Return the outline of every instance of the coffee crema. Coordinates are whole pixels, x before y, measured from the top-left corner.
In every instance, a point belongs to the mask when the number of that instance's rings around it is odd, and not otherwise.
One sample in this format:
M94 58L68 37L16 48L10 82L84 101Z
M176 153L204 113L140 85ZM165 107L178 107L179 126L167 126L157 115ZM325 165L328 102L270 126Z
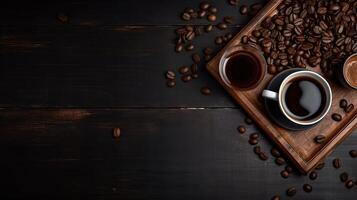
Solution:
M348 84L349 84L353 87L357 87L357 57L353 57L347 64L344 69L344 76Z

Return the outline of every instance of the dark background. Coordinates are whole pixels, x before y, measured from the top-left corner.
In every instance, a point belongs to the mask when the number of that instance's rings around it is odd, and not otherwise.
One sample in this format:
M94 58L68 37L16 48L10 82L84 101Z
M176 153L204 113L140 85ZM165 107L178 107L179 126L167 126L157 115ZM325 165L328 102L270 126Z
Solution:
M326 167L320 172L317 180L311 181L305 176L295 173L286 180L279 176L283 167L278 167L271 158L266 162L260 161L253 153L252 148L248 143L248 134L239 135L235 128L243 122L245 116L240 108L205 70L202 63L200 78L186 84L178 80L175 89L168 89L165 85L163 71L192 63L188 53L178 54L174 52L174 30L183 24L178 15L187 6L197 8L199 2L190 0L112 1L73 1L66 0L52 2L20 1L2 2L0 8L0 157L0 199L166 199L269 199L276 193L285 198L285 190L292 185L298 189L298 194L293 199L336 199L351 200L356 198L357 187L347 190L338 178L341 172L348 171L353 178L357 179L357 162L348 156L348 151L356 147L357 139L356 130L326 161ZM238 24L229 28L234 33L251 18L239 14L238 7L229 6L226 1L221 0L214 3L219 9L219 20L225 15L236 16ZM217 30L195 40L196 50L208 46L220 49L214 43L214 37L223 33ZM339 170L333 169L331 162L334 157L341 157L344 167ZM210 86L214 93L210 96L202 96L199 91L204 84ZM123 133L119 139L112 139L113 127L120 127ZM304 183L313 184L313 193L305 194L301 188ZM62 23L55 17L61 12L69 17L69 23ZM266 138L261 141L262 148L268 152L272 145ZM251 4L258 1L242 0L240 4ZM207 24L206 20L196 20L194 24ZM248 133L256 131L256 126L249 126Z

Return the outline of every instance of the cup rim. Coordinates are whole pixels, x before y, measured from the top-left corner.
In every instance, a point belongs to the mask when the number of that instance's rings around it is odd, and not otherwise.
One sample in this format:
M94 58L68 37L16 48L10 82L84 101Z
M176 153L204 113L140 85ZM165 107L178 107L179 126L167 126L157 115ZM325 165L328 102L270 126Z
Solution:
M282 82L279 87L278 96L278 102L280 110L281 110L285 117L286 117L291 121L297 124L306 126L313 125L321 121L328 113L331 108L332 104L332 91L330 86L326 79L321 76L321 75L315 72L307 70L302 70L304 71L300 71L294 72L286 77ZM314 119L312 120L307 121L303 121L297 120L293 118L287 113L283 104L283 89L286 87L282 87L289 81L294 78L295 78L296 74L307 74L305 73L311 74L317 77L327 86L329 97L327 100L328 102L324 109L324 112Z
M227 86L233 89L246 90L254 89L263 80L267 71L267 64L262 52L257 48L247 45L239 44L229 48L225 51L220 59L219 64L219 74L222 80L225 84ZM263 63L263 66L261 66L262 71L260 76L256 83L246 88L244 88L234 87L230 81L226 74L226 65L228 61L230 56L231 56L235 53L240 52L238 51L245 52L246 52L253 55L253 56L257 56L256 60L257 59L259 63ZM234 49L234 51L231 50Z
M343 78L348 85L349 86L354 89L357 89L357 86L353 86L346 77L346 72L345 68L346 70L346 65L349 60L353 57L357 56L357 53L353 53L355 54L350 55L345 61L343 64L343 70L342 74Z

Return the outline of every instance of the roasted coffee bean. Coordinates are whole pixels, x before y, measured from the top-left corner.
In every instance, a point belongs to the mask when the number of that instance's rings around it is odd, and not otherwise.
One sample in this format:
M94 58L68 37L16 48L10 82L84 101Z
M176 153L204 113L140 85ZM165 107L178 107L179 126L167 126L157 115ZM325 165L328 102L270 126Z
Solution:
M268 73L273 75L277 73L277 67L274 65L269 65L268 68Z
M240 7L240 11L241 15L247 15L249 10L248 6L247 5L243 5Z
M119 128L114 128L113 131L113 138L118 139L120 137L121 133L121 129Z
M261 160L265 161L268 160L268 157L265 153L261 152L258 156Z
M170 70L168 70L165 74L166 79L174 80L176 76L174 72Z
M261 153L261 147L259 146L255 146L253 149L254 153L258 155Z
M275 159L275 163L279 166L281 166L285 164L285 159L281 157L279 157Z
M194 64L191 65L191 71L193 74L197 74L198 72L198 65L194 63Z
M256 139L249 139L249 142L248 140L249 144L254 145L258 144L258 140Z
M248 125L250 125L254 122L248 117L245 118L245 123Z
M314 171L312 171L309 175L310 180L316 180L318 176L318 174Z
M325 164L324 162L320 163L315 167L315 170L320 170L324 168Z
M219 37L216 37L215 42L218 46L219 45L223 43L223 38L221 36L217 36Z
M214 14L218 12L218 9L216 7L212 6L209 7L209 11L210 13L214 13Z
M198 18L204 18L206 16L207 12L205 10L201 10L199 11L198 12Z
M332 114L332 119L335 121L341 121L342 120L342 116L339 114L336 113Z
M196 79L200 76L196 73L194 73L193 75L192 73L192 78L195 79Z
M351 150L350 152L349 150L349 154L352 158L356 158L357 156L357 151L355 150Z
M289 172L287 173L292 173L293 172L293 168L290 166L288 165L285 167L285 171Z
M346 182L348 180L349 176L347 172L344 172L340 174L340 181L342 182Z
M187 21L191 20L191 15L189 13L185 12L183 14L182 12L181 18L182 20Z
M238 132L242 134L246 132L246 127L242 125L240 127L239 125L237 129L238 131Z
M207 33L212 31L213 29L213 25L209 24L211 25L206 25L205 28L205 32L207 32Z
M234 17L232 16L226 16L223 18L224 22L226 22L228 24L233 24L234 22Z
M200 91L201 91L202 94L208 96L206 95L211 95L211 89L209 87L205 86L203 87L202 87Z
M333 160L333 167L337 169L341 168L341 164L342 166L341 161L339 158L337 158Z
M198 53L194 53L193 55L192 53L192 60L197 64L199 64L201 60L200 55Z
M211 14L207 16L207 20L212 22L215 21L216 21L217 17L215 16L217 15Z
M228 3L233 6L237 6L239 2L239 0L228 0Z
M344 108L343 109L347 107L348 103L346 99L341 99L340 102L339 106L340 104L340 108Z
M303 186L303 190L307 193L310 193L312 190L312 186L308 184L304 184Z
M171 88L174 87L176 84L177 83L173 80L169 80L171 79L167 80L166 84L168 88L169 87Z
M183 75L181 78L182 81L184 82L188 82L192 80L192 76L190 75Z
M185 66L181 66L183 67L180 67L178 71L179 71L180 74L185 74L189 72L189 67Z
M295 187L290 187L292 188L288 188L286 192L287 196L293 197L292 196L296 195L297 191Z
M285 170L282 170L284 171L280 171L282 172L280 173L282 177L286 179L287 178L289 177L289 173Z
M217 23L217 28L221 30L223 30L227 29L228 25L227 27L227 24L223 23L219 23L218 25Z
M354 106L355 105L351 104L347 106L344 110L346 113L349 113L354 110Z
M175 46L175 51L179 53L180 51L181 53L183 49L183 45L181 44L179 44Z
M253 133L251 134L250 135L250 139L258 139L259 138L259 134L257 133Z
M186 50L189 51L195 50L193 49L195 48L193 44L190 44L186 46Z
M185 35L186 40L191 41L193 40L195 36L195 32L194 31L190 31L186 33L188 34Z
M348 180L345 184L346 188L351 189L354 185L354 181L352 180Z
M248 42L248 36L243 36L241 40L241 41L243 44L247 44Z
M207 10L210 6L210 4L206 2L201 2L200 5L200 9L205 10Z
M281 199L280 196L276 195L277 196L273 196L271 200L280 200Z
M271 155L275 157L280 157L281 155L279 151L280 150L275 149L277 148L272 148L271 151Z
M325 142L326 138L324 135L319 135L315 137L314 140L315 142L319 144L323 144Z

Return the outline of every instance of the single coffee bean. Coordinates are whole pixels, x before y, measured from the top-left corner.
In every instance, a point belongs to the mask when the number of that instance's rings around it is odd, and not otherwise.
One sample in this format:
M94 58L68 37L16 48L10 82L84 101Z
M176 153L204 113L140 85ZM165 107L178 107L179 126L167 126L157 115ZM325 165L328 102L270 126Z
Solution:
M245 123L248 125L250 125L254 122L248 117L245 118Z
M214 14L218 12L218 9L216 7L212 6L209 7L209 12Z
M280 196L276 195L274 196L273 196L271 200L280 200L281 199Z
M121 129L119 128L114 128L113 132L113 136L116 140L117 139L120 137L121 133Z
M287 196L293 197L292 196L296 195L297 191L295 187L290 187L292 188L288 188L286 192Z
M201 60L200 55L198 53L194 53L193 55L192 53L192 60L197 64L199 64Z
M192 80L192 76L190 75L185 75L181 77L181 80L184 82L188 82Z
M345 188L351 189L354 185L354 184L353 180L348 180L345 185L347 187Z
M228 0L228 3L233 6L237 6L239 2L239 0Z
M344 172L340 174L340 181L342 182L346 182L348 180L349 176L347 172Z
M211 14L207 16L207 20L212 22L215 21L216 21L217 17L215 16L217 15Z
M248 140L249 144L254 145L258 144L258 140L256 139L249 139L249 142Z
M348 104L346 99L341 99L340 102L339 106L340 104L340 108L344 108L343 109L347 107Z
M227 24L223 23L219 23L218 25L217 23L217 28L221 30L223 30L227 29L228 25L227 27Z
M195 50L194 49L194 45L192 44L188 44L190 45L186 46L186 50L189 51Z
M183 50L183 45L181 44L179 44L175 46L175 51L179 53L180 52Z
M176 84L177 83L173 80L169 80L171 79L167 80L166 84L167 86L167 87L171 88L175 86Z
M258 156L261 160L265 161L268 160L268 157L265 153L261 152Z
M268 68L268 73L273 75L277 73L277 67L274 65L269 65Z
M261 153L261 147L258 145L259 146L255 146L253 149L254 153L258 155Z
M320 163L316 166L315 170L320 170L324 168L325 164L323 161L322 163Z
M279 157L275 159L275 163L279 166L281 166L285 164L285 159L281 157Z
M200 5L200 9L205 10L207 10L210 6L210 4L206 2L201 2Z
M272 148L271 151L272 156L276 157L280 157L281 155L279 151L280 150L275 149L277 148Z
M218 46L219 45L223 43L223 38L221 36L217 36L219 37L216 37L215 42Z
M315 137L314 140L315 142L319 144L323 144L325 142L326 138L324 135L319 135Z
M240 8L240 13L243 15L247 15L248 11L248 6L246 5L242 5Z
M336 113L332 114L332 119L335 121L341 121L342 120L342 116L339 114Z
M312 190L312 186L308 184L304 184L303 186L303 190L307 193L310 193Z
M182 12L181 18L182 20L187 21L191 20L191 15L189 13L185 12L183 14Z
M251 134L250 135L250 139L258 139L259 138L259 134L257 133L253 133Z
M312 171L309 175L310 180L316 180L318 176L318 174L314 171Z
M282 170L284 171L280 171L282 172L280 173L282 177L286 179L287 178L289 177L289 173L285 170Z
M198 13L198 18L204 18L206 16L207 12L204 10L199 10Z
M166 79L170 79L171 80L175 79L176 76L174 72L170 70L168 70L165 74Z
M338 158L337 158L333 160L333 167L337 169L341 168L341 160Z
M293 168L291 166L287 165L285 168L285 169L288 173L292 173L293 172Z
M246 132L246 127L242 125L240 127L239 125L237 129L238 131L238 132L242 134Z
M197 74L198 72L198 65L194 63L194 64L191 65L191 71L193 74Z
M357 156L357 151L356 150L353 150L349 151L349 153L352 158L356 158Z
M202 87L200 91L201 91L202 94L207 96L210 95L211 95L211 89L206 86Z
M181 66L183 67L180 67L178 71L179 71L180 74L185 74L189 72L189 67L185 66Z
M351 104L347 106L344 110L346 113L349 113L354 110L354 106L355 105Z

